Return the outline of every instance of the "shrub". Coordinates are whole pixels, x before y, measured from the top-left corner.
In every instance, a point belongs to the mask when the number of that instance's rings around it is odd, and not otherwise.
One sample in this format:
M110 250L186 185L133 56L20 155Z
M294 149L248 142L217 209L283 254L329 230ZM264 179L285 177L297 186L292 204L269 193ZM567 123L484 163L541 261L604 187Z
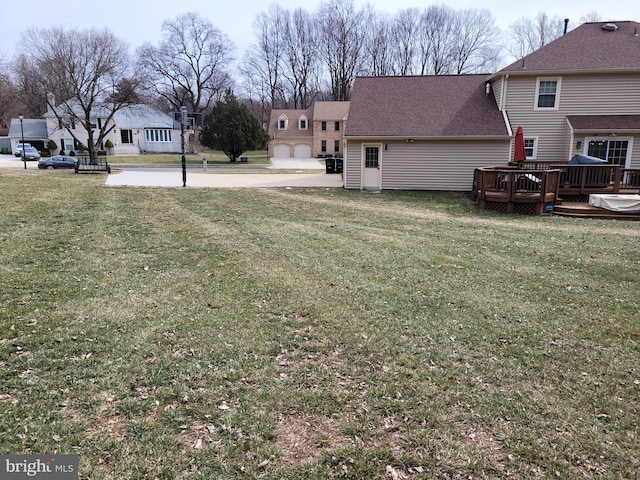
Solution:
M54 140L50 139L48 142L47 146L49 151L54 151L58 148L56 143Z
M111 141L110 139L107 139L104 145L106 147L104 148L110 149L114 147L114 145Z

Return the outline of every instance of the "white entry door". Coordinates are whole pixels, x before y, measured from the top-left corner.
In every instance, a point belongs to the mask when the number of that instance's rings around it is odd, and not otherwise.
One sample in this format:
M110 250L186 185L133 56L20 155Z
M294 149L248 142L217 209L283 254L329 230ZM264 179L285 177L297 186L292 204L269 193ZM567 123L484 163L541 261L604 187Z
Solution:
M377 191L381 190L381 170L380 145L363 145L363 161L362 188L365 190Z

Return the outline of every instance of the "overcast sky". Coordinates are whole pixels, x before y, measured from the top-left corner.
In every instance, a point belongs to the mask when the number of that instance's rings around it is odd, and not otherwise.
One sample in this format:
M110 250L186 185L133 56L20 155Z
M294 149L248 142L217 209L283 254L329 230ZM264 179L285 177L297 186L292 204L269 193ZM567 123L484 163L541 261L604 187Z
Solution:
M237 48L236 56L240 57L252 39L252 25L257 15L274 3L290 10L301 7L310 12L317 10L320 0L281 0L274 2L267 0L170 0L109 0L105 2L81 0L62 0L56 3L49 0L10 0L3 3L0 27L0 60L9 60L17 51L19 37L28 26L47 27L56 25L71 28L107 27L118 37L128 42L132 51L145 42L159 43L162 22L189 11L198 13L209 20L233 41ZM540 0L536 1L492 0L481 2L470 0L427 1L423 0L355 0L357 8L369 2L379 12L394 13L401 9L416 7L422 9L429 5L445 3L454 9L475 8L486 8L490 10L500 28L505 29L514 21L522 17L535 17L541 10L552 16L570 19L570 26L578 26L581 17L592 12L598 12L604 20L629 20L640 21L640 2L636 0Z

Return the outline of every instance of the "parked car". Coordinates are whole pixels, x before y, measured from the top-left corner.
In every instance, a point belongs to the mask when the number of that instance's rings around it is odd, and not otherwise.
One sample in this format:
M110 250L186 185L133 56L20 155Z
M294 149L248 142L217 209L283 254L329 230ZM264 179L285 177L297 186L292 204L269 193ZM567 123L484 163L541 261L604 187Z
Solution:
M75 168L78 160L74 157L61 155L56 155L51 157L38 160L38 168L41 169L74 168Z
M32 145L28 143L24 143L20 142L16 145L16 147L14 151L14 155L17 157L21 157L22 155L22 150L23 146L28 147L32 147Z
M24 159L27 160L40 160L41 156L37 149L33 147L25 147L24 150ZM21 156L22 158L22 153Z

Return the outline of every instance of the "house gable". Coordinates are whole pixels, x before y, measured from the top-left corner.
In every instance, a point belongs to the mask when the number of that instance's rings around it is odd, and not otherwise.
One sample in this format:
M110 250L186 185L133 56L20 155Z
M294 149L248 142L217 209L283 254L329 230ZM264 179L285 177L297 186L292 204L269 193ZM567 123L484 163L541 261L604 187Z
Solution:
M497 107L494 97L486 92L487 75L464 75L444 76L371 77L359 77L355 80L349 113L349 120L346 130L346 137L396 137L419 138L507 136L509 134L503 117Z
M634 146L639 145L633 123L640 109L640 22L588 22L499 71L490 78L499 107L511 123L511 127L522 126L526 137L531 138L536 161L565 162L575 154L588 154L596 138L617 138L616 148L627 151L625 164L632 167L640 165L640 148ZM609 153L601 153L608 160ZM619 140L624 136L627 140Z

